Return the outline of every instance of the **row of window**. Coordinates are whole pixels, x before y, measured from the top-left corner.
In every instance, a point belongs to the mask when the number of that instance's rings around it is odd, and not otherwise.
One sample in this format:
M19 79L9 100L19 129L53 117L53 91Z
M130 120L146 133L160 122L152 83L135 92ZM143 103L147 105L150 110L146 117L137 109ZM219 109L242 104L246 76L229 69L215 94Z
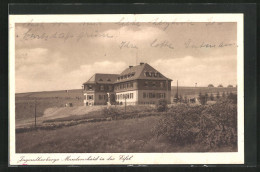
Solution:
M159 81L161 82L155 81L145 81L144 84L145 87L156 87L165 88L165 82ZM115 90L125 89L132 88L133 88L133 82L130 82L126 83L122 83L115 86ZM103 91L105 90L112 91L113 89L112 85L100 85L99 88L99 90ZM85 90L93 90L93 86L91 85L86 85L85 88Z
M108 85L103 86L105 85L100 85L100 90L102 91L107 90L112 91L112 89L113 89L111 85L107 86Z
M129 82L127 83L123 83L115 86L115 90L123 89L132 88L133 88L133 82Z
M135 72L134 72L124 75L118 77L117 79L118 81L121 80L130 78L134 76L135 74Z
M125 94L117 94L116 97L117 100L124 99L133 99L134 98L134 94L132 93L127 93Z
M138 104L145 104L152 105L157 103L154 102L141 102Z
M165 98L165 93L148 93L144 92L143 94L143 98L156 98L160 99L161 98Z
M160 77L161 79L162 75L158 72L153 72L145 71L144 74L146 77Z
M111 79L109 78L106 80L109 82L111 82ZM103 81L103 79L101 78L97 81Z
M100 85L99 88L99 90L103 91L106 90L112 91L113 89L112 85ZM85 85L84 89L87 90L93 90L93 86L91 85Z
M150 81L145 81L144 84L145 87L157 87L164 88L165 87L165 83L161 81L162 82Z

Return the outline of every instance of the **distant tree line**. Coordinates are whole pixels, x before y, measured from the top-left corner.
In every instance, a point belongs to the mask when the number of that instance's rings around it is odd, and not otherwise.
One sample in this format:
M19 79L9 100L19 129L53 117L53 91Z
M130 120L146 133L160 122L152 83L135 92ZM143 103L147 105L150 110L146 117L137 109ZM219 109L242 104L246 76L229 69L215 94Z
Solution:
M209 88L213 88L215 86L213 84L209 84L208 86ZM221 88L223 88L223 86L224 85L220 84L216 87ZM233 85L230 84L226 87L230 88L233 88ZM236 85L236 87L237 87L237 86Z

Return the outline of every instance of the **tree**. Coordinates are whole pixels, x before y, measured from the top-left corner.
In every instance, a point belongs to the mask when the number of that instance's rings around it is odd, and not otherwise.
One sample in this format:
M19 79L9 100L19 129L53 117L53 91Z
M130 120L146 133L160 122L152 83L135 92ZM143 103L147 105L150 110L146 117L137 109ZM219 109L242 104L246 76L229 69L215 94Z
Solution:
M115 95L113 93L112 95L111 93L110 97L109 101L110 99L110 104L113 105L116 103Z
M213 84L209 84L208 87L212 87L211 88L215 86Z
M218 87L221 88L224 86L221 84L219 84Z
M184 103L188 103L188 99L186 95L184 98Z
M205 105L207 102L206 96L201 94L201 91L199 94L199 102L203 105Z
M179 102L183 102L183 98L181 94L179 97Z
M203 95L201 94L203 93L199 92L199 98Z
M177 103L179 99L178 96L177 92L174 97L174 102Z
M210 98L211 102L212 101L214 100L214 96L213 93L211 93Z
M220 97L220 93L218 91L216 97L218 100Z
M205 98L207 102L209 97L207 91L205 94Z
M157 104L157 111L162 112L167 111L168 106L167 105L167 101L164 99L160 99Z
M235 104L237 103L237 94L233 94L232 92L226 97L229 99Z

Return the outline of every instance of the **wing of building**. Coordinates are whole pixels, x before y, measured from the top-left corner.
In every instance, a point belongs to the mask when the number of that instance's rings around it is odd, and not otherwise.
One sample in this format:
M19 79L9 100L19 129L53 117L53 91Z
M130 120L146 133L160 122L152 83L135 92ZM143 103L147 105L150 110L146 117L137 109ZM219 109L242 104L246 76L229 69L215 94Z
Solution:
M158 100L162 99L166 99L168 103L170 103L171 91L171 82L172 80L166 77L147 63L140 63L140 65L134 66L130 66L126 69L120 74L94 74L87 82L83 83L84 87L84 93L85 97L84 104L88 106L94 105L119 104L135 105L140 104L156 104Z

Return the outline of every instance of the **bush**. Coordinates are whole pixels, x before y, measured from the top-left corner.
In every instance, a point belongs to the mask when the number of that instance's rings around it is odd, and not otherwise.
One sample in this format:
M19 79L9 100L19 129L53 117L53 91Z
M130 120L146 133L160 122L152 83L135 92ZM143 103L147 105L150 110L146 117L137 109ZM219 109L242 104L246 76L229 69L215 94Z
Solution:
M203 96L200 92L199 97L198 99L201 104L204 105L207 103L208 98L208 94L207 93L204 95Z
M158 112L162 112L167 111L167 107L168 109L167 104L167 100L163 99L160 99L156 105L157 110Z
M205 146L205 148L210 149L215 148L221 146L230 146L235 147L237 143L237 114L236 105L231 102L232 101L227 99L225 100L221 100L216 103L212 105L198 106L192 107L185 104L173 107L169 109L167 114L163 117L153 129L153 133L157 136L165 136L171 143L180 145L187 144L200 144Z
M214 96L211 92L210 99L212 102L214 100Z
M106 117L111 117L112 119L116 119L123 114L117 109L113 107L108 107L110 108L105 108L102 110L102 114Z
M237 94L230 93L227 98L230 100L231 100L232 103L237 104Z
M229 100L223 100L215 104L210 108L205 109L202 113L201 117L200 118L200 131L198 135L198 139L201 139L203 143L210 147L215 147L226 146L235 145L237 142L237 109L235 105Z
M198 122L199 124L199 118L198 118L201 112L204 108L202 106L192 107L189 106L185 104L180 104L180 105L173 107L170 108L167 115L164 116L158 123L154 129L153 132L157 137L161 135L163 135L167 137L171 142L176 143L181 145L184 144L191 143L189 144L194 143L196 136L197 129L196 128Z

